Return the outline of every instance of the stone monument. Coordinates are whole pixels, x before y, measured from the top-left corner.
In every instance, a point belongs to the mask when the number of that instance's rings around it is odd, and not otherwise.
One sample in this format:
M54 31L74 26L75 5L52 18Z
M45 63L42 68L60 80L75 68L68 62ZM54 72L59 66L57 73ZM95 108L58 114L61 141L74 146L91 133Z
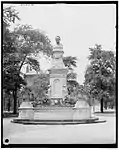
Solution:
M60 102L60 104L61 106L64 99L67 94L67 79L66 81L68 70L65 66L63 62L63 53L64 53L62 44L60 42L60 38L58 35L55 39L56 41L56 45L54 46L53 51L51 67L49 70L50 76L50 81L49 96L51 99L51 104L54 105L56 105L54 104Z
M49 97L51 101L51 105L50 106L46 106L34 107L33 106L28 100L29 95L27 93L26 96L27 96L26 101L21 103L19 110L19 115L18 119L14 119L13 122L18 123L36 124L47 123L51 122L52 123L79 123L94 122L98 119L93 116L92 118L91 109L91 108L86 101L84 102L81 96L80 98L79 98L75 106L76 107L67 106L63 104L65 104L64 101L66 96L68 96L67 87L67 76L68 70L65 66L63 62L63 53L64 53L62 44L60 42L61 40L59 36L58 36L54 39L56 40L56 44L53 49L52 59L51 68L49 69L50 81L49 92L48 90ZM28 67L26 77L27 85L28 87L32 85L33 80L37 74L38 73L30 72L28 71Z

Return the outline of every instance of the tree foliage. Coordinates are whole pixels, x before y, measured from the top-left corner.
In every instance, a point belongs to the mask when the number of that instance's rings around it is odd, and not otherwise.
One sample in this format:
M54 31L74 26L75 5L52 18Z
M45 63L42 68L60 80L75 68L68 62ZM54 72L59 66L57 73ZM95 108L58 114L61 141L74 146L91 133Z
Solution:
M43 53L48 55L49 56L51 55L52 51L52 47L50 39L43 32L37 29L33 29L30 25L21 25L17 27L16 27L14 31L14 33L16 36L16 45L20 51L23 51L21 52L27 55L36 54L40 52L38 51L42 51Z
M4 7L3 5L3 21L2 19L3 27L3 36L5 32L7 27L9 27L11 23L15 23L16 19L19 20L20 20L19 16L19 12L17 12L15 8L11 6L8 7Z
M85 77L85 84L88 88L89 86L89 92L92 98L97 99L101 102L101 110L103 113L103 103L106 101L112 100L112 96L115 100L115 84L116 80L115 76L116 64L116 59L113 52L112 51L108 51L102 50L102 49L101 45L95 45L95 47L94 48L90 48L90 57L89 55L90 64L87 68L86 70Z
M34 29L29 26L25 25L24 27L22 24L22 26L15 28L14 32L10 32L9 30L4 34L5 38L3 39L5 39L3 43L3 70L4 76L3 74L4 80L4 88L12 90L15 92L14 96L14 101L16 101L17 97L17 91L20 87L21 84L25 84L25 82L21 75L21 67L22 69L23 65L28 64L34 69L37 71L41 70L40 69L40 65L38 61L35 57L38 53L42 51L44 54L51 55L51 53L52 49L51 44L47 37L42 33L41 33L37 30Z
M14 113L16 113L17 96L17 92L21 87L21 86L26 84L22 75L21 74L21 68L26 64L30 64L30 66L34 69L38 71L40 70L40 66L38 61L37 60L34 56L35 55L37 55L37 53L42 52L47 55L50 56L52 51L52 48L51 43L48 37L42 32L38 30L32 28L31 26L27 25L21 25L15 28L14 31L10 31L7 27L10 26L11 21L13 24L15 20L15 19L19 19L18 14L15 9L11 8L13 7L7 7L9 8L4 8L3 13L3 25L4 29L3 34L3 46L2 44L3 50L2 48L3 54L3 87L5 90L6 91L13 94L14 104Z
M63 61L66 67L68 67L68 69L73 70L73 67L77 67L76 62L77 64L77 58L75 57L69 56L65 56L67 57L63 57Z
M4 7L3 10L3 23L7 25L10 25L11 22L15 23L15 19L16 19L20 20L19 15L18 17L19 12L17 12L15 8L12 6L8 6L10 7Z

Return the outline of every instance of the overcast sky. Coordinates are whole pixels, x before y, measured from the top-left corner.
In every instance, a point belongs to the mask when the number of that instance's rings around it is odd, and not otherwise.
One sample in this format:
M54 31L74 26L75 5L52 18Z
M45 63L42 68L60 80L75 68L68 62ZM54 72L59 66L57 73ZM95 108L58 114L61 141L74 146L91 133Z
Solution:
M16 9L19 11L19 16L22 20L15 23L24 24L28 24L32 25L33 28L37 28L42 30L46 32L48 35L53 45L54 45L55 41L55 36L59 35L61 37L61 41L63 45L64 49L65 56L76 56L78 59L78 64L77 62L78 67L74 70L77 72L78 76L77 80L78 80L80 84L82 84L84 79L84 74L86 67L88 63L89 47L94 47L95 44L101 44L104 49L107 50L111 50L115 51L116 35L116 31L115 27L116 23L116 9L115 5L108 4L100 5L99 4L95 5L86 5L80 4L74 5L65 4L43 5L36 4L38 5L30 6L25 6L17 5ZM41 61L42 66L41 67L46 69L50 66L46 64L44 60Z

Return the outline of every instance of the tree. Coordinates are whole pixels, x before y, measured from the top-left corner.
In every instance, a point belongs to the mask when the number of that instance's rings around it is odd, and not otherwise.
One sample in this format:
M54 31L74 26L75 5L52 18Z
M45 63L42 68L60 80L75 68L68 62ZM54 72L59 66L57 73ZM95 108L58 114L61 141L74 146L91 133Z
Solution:
M25 83L24 80L21 75L21 68L26 64L30 64L31 67L37 71L39 71L40 67L39 63L35 57L35 55L36 55L41 51L49 56L51 55L52 47L50 41L46 35L38 30L33 29L31 26L25 25L23 25L16 28L15 28L14 32L10 32L10 34L5 34L6 38L5 42L3 44L3 61L4 79L4 86L7 90L8 89L12 90L14 101L14 113L16 113L17 96L17 92L20 87L21 84ZM7 36L9 35L13 35L8 38ZM9 85L13 84L12 85L12 86ZM8 78L11 77L10 79Z
M89 87L90 90L89 91L90 94L93 99L98 99L101 105L101 112L103 112L103 106L104 102L106 102L113 99L111 97L113 96L114 99L115 95L115 85L116 81L115 77L116 63L116 59L113 52L112 51L108 51L102 50L102 49L101 45L95 45L95 47L94 48L90 48L90 57L89 55L90 65L87 67L85 75L85 80L84 84Z

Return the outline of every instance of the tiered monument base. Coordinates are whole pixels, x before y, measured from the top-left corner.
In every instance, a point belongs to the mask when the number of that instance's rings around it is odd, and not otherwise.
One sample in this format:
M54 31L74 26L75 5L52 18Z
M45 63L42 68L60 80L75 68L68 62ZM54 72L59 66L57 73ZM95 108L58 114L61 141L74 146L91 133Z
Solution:
M48 107L42 107L38 108L38 107L35 108L31 107L23 108L19 108L19 115L18 119L14 119L12 122L16 123L29 124L76 124L93 123L104 122L106 121L101 121L97 118L92 116L91 112L91 108L81 108L63 107L50 106Z

